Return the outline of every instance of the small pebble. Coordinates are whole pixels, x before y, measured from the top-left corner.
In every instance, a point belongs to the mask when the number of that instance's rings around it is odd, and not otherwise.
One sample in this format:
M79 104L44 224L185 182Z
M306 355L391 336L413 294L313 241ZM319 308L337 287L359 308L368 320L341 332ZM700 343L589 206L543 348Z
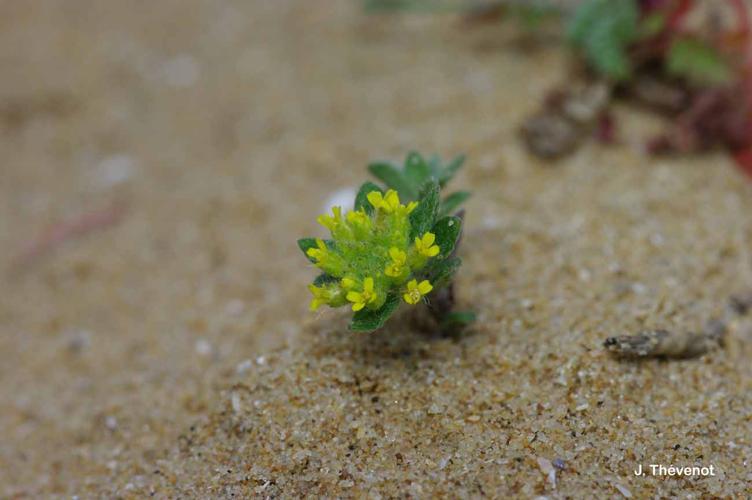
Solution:
M111 430L115 430L117 427L118 423L116 417L112 416L107 416L105 419L105 425L107 429Z
M242 402L238 393L233 393L231 397L231 405L235 413L240 413L242 408Z
M253 365L253 364L252 360L248 359L246 359L239 363L236 367L236 374L241 375L248 371Z
M132 157L126 154L116 154L104 158L98 165L96 169L96 183L99 188L109 188L127 181L132 177L136 169L136 163Z
M617 482L612 483L616 489L626 498L631 498L632 496L631 491L624 486Z
M323 211L327 213L331 212L332 207L338 206L343 208L343 211L347 211L352 209L356 195L357 194L355 189L351 187L346 187L333 192L326 201L323 207Z
M552 488L556 489L556 470L553 466L551 461L545 458L541 457L537 457L537 462L540 469L547 477L547 479Z
M196 353L202 356L207 356L211 354L212 350L212 346L207 340L203 339L198 339L195 344L195 349Z

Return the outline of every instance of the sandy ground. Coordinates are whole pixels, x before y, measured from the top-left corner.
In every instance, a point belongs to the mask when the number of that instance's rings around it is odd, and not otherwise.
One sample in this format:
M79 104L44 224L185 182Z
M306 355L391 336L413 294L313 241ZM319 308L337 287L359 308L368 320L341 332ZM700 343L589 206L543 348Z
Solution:
M466 31L450 20L365 18L353 2L203 2L199 1L113 2L68 0L0 3L0 254L0 496L14 498L57 496L108 497L402 496L577 497L647 496L742 497L752 481L748 466L752 449L752 324L740 321L724 349L690 361L615 361L600 347L604 337L652 326L691 331L722 311L728 295L752 285L752 187L721 154L680 161L647 159L630 140L608 151L591 145L552 169L527 157L516 139L516 126L564 71L566 56L553 45L530 46L509 30ZM308 314L306 283L315 275L294 245L295 238L316 233L314 218L334 191L361 183L370 158L401 158L408 149L470 156L456 186L472 189L462 253L466 263L458 283L460 303L479 312L479 322L462 338L441 338L415 329L408 313L400 315L378 334L348 334L345 311ZM632 470L639 464L715 465L715 478L633 477ZM622 137L640 138L657 125L652 119L621 109ZM545 464L558 458L563 465L552 482ZM41 254L27 247L48 235ZM75 222L96 229L75 236Z

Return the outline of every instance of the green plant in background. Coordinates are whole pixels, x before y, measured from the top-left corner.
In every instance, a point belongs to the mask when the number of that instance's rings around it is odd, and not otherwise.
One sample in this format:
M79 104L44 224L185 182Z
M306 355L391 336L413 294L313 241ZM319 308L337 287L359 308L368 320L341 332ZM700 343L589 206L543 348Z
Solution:
M668 74L702 84L714 84L727 82L731 76L731 70L718 51L710 44L696 37L684 35L669 22L670 12L662 9L652 11L642 10L637 0L584 0L573 12L568 21L567 34L570 43L581 50L586 60L599 74L617 81L623 81L633 76L634 62L629 50L637 43L663 34L669 42L669 48L665 56L665 64Z
M323 272L309 287L313 297L310 309L316 310L323 305L333 307L350 306L354 313L350 328L355 331L370 331L381 328L402 302L412 306L423 302L451 284L453 276L462 262L454 255L462 227L462 217L451 215L468 197L470 193L458 192L441 199L440 191L462 165L464 158L460 157L444 166L437 157L426 162L418 153L410 153L401 169L383 161L368 166L372 173L386 184L386 189L371 182L364 183L357 194L352 212L344 213L341 207L333 207L331 215L322 215L316 220L331 233L331 239L303 238L297 243L309 260ZM471 313L452 313L445 311L443 320L447 323L466 323L473 320Z
M631 67L626 48L634 41L638 35L639 9L634 0L587 0L580 5L574 13L568 25L567 34L570 42L583 50L585 57L597 70L606 75L619 80L626 78L631 74Z

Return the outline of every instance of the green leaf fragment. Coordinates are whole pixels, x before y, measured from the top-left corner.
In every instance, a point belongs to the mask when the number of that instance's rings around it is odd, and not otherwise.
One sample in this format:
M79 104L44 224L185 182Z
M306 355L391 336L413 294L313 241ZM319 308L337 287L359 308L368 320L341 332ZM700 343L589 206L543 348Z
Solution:
M417 190L414 185L403 173L390 163L382 162L370 163L368 167L369 170L375 177L384 182L387 187L395 190L404 198L411 199L415 199L417 194Z
M313 285L320 287L327 284L334 283L338 283L340 280L337 278L327 274L323 273L314 279Z
M410 215L410 223L411 227L410 242L416 237L422 235L431 229L437 216L440 202L439 193L439 184L433 181L426 184L422 189L418 200L419 204Z
M441 323L442 328L463 327L476 321L477 315L471 311L454 311L456 312L451 312L445 315Z
M438 258L442 259L450 255L454 249L458 238L461 231L462 221L459 217L448 216L441 219L432 227L431 232L436 235L436 239L435 243L440 247L441 251Z
M417 194L418 189L431 179L432 175L432 171L428 164L418 152L410 152L407 156L404 167L405 176Z
M429 279L435 289L438 289L448 285L451 282L454 275L461 265L461 258L456 258L447 259L436 263L429 272Z
M628 77L631 72L631 66L627 53L628 45L638 37L639 10L635 0L586 0L577 8L568 25L567 33L570 43L583 50L585 57L597 70L606 76L616 80L621 80Z
M464 191L460 191L451 194L444 199L440 207L439 216L449 215L455 212L466 200L470 198L471 193Z
M718 52L711 46L698 39L685 37L675 40L671 45L667 58L667 70L669 74L686 78L696 83L717 84L727 82L731 77L731 70Z
M666 16L660 12L655 12L650 14L640 22L639 33L640 38L649 38L657 35L664 29L666 22Z
M299 247L309 261L314 262L316 260L306 254L309 248L317 248L316 238L303 238L296 241Z
M399 305L400 299L398 295L394 293L390 293L385 302L380 309L374 311L365 309L355 312L349 327L351 331L368 332L378 329L383 326Z
M451 180L462 167L466 159L465 155L460 155L456 157L448 164L439 170L437 177L439 183L442 188Z
M551 2L547 1L535 1L533 0L528 3L512 3L506 8L509 14L519 20L524 28L531 30L537 29L543 22L549 18L560 15L560 9Z

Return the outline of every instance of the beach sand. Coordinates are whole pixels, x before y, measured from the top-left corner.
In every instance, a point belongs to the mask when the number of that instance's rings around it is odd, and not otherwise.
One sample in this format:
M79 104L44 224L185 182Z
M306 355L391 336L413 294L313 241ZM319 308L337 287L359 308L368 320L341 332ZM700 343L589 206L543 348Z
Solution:
M6 2L0 6L0 266L0 496L11 499L61 496L142 498L277 497L621 497L742 497L749 492L752 444L752 320L736 319L723 349L689 361L616 360L602 348L604 338L654 328L693 332L725 311L729 295L752 286L752 185L721 152L690 158L649 158L641 152L642 140L661 123L637 110L617 109L620 143L610 149L592 144L552 166L527 156L516 129L550 87L564 79L569 58L556 41L533 42L508 27L469 29L452 17L365 16L355 2L203 2L195 0L134 3L72 0L64 2ZM466 333L448 338L419 328L407 306L376 334L348 333L346 309L309 313L307 284L316 274L294 244L298 237L322 234L314 220L337 191L355 188L367 177L365 167L370 159L400 159L411 149L446 156L466 153L469 160L453 186L471 191L457 284L458 306L476 311L479 319ZM715 466L714 477L634 477L637 465Z

